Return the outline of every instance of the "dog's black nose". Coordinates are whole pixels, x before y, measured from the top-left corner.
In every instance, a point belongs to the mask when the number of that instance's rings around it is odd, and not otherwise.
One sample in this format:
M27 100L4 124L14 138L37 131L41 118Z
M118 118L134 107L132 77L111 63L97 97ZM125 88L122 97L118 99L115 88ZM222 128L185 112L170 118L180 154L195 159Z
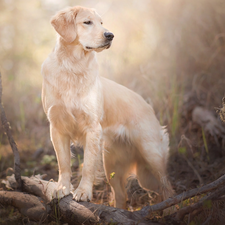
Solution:
M111 41L114 37L113 33L109 32L105 32L104 35L107 39L107 40Z

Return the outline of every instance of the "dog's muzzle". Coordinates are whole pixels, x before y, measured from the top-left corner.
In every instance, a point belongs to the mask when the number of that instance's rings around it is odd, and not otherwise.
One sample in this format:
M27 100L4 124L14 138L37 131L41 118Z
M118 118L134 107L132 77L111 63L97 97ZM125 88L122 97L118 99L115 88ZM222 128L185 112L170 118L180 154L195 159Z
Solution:
M113 33L109 32L105 32L104 35L105 39L106 37L105 43L97 47L94 47L86 46L86 49L92 50L103 49L108 49L111 45L112 41L114 37Z

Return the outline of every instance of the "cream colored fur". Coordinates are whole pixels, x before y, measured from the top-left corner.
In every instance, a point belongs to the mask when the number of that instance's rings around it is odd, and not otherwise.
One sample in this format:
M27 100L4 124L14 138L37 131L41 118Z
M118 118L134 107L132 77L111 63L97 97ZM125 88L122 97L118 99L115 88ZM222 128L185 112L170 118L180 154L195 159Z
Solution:
M92 199L92 190L95 177L95 171L99 164L102 156L105 172L108 180L112 187L115 199L114 203L116 207L125 208L126 202L125 182L127 177L131 172L135 172L140 184L144 188L159 192L163 200L169 197L174 193L167 178L166 171L168 156L168 136L166 131L159 123L151 106L144 101L142 97L125 87L103 77L99 77L96 53L110 47L111 41L107 40L104 34L108 32L102 25L102 20L95 10L76 6L59 12L52 18L51 23L59 35L53 51L44 62L42 66L43 83L42 96L43 107L50 123L50 135L57 156L59 168L59 175L58 186L55 192L56 196L61 198L70 193L70 179L71 175L70 162L70 141L79 142L84 148L84 161L82 173L82 178L78 187L73 194L75 200L87 201ZM115 172L114 178L110 180L110 173Z

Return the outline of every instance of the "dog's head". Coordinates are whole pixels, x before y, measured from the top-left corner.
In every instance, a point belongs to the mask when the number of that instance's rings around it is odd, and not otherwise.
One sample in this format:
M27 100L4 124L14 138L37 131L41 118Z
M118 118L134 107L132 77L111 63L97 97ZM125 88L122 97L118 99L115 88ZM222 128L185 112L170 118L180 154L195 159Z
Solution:
M96 51L101 51L110 47L113 39L114 35L102 26L102 21L101 17L97 14L95 10L78 6L76 6L64 10L59 12L52 18L51 23L59 35L68 43L76 43L81 44L84 50L89 51L95 50Z

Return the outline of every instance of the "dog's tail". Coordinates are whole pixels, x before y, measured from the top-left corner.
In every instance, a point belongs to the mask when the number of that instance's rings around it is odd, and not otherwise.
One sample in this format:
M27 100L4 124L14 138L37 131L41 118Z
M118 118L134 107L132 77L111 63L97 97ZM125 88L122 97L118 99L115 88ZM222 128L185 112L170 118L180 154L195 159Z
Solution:
M161 138L162 142L161 149L162 150L164 165L166 169L168 161L169 155L169 136L166 127L162 127L161 130ZM174 191L169 180L167 176L163 177L161 177L161 181L162 187L163 200L165 200L174 195Z
M166 165L168 161L169 153L169 136L167 130L165 126L161 127L161 147L162 155L164 156L165 164Z

